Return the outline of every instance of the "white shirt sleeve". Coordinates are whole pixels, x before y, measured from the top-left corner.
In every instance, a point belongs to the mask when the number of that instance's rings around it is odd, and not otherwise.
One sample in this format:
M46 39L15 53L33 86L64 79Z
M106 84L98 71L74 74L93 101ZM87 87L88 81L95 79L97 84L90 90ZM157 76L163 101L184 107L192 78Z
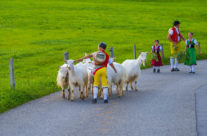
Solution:
M171 28L169 31L170 36L171 35L173 35L173 30Z
M195 45L198 45L197 40L195 38L194 41Z
M160 47L160 51L164 50L163 49L161 45Z
M109 58L108 64L112 64L113 62L113 58Z
M185 40L185 44L187 45L187 40Z

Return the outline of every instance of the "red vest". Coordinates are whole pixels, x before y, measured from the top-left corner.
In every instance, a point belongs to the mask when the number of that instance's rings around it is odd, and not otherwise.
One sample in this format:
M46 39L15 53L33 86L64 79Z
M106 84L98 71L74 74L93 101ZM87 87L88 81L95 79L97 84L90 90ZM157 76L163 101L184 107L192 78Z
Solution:
M174 27L170 30L173 30L173 35L171 35L171 39L176 42L178 42L178 36L180 36L180 32L178 28L179 34L177 32L175 27Z
M109 61L109 56L105 51L101 51L106 55L106 58L103 64L101 64L105 67L107 67L107 65ZM95 65L97 65L96 62Z
M159 53L160 49L160 47L159 45L156 49L154 44L153 49L154 54L155 53Z

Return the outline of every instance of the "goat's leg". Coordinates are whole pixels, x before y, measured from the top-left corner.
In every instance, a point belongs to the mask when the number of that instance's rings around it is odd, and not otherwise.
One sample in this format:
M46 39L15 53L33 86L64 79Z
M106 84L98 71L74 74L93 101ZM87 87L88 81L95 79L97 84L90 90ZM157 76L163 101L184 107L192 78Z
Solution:
M71 101L74 101L74 89L72 89Z
M68 100L72 99L71 98L71 95L70 88L68 88Z
M88 85L87 83L85 88L86 90L86 96L88 99L89 94Z
M104 96L103 95L103 88L100 88L100 97L102 100Z
M92 89L91 86L90 82L88 82L88 94L91 89Z
M122 93L123 89L123 85L121 81L120 81L118 85L119 93L119 97L123 96L123 91Z
M134 82L130 82L130 86L133 91L134 89L133 84L132 83Z
M63 87L62 90L62 98L65 98L65 91Z
M85 92L84 96L87 97L88 97L88 89L87 84L84 88L84 94Z
M111 84L110 82L108 91L109 93L109 97L113 96L112 95L112 82Z
M100 85L98 88L98 95L100 98L101 94L101 90L102 92Z
M137 81L135 81L135 91L138 91L137 85Z
M79 93L81 90L81 88L79 84Z
M100 79L98 89L98 95L99 97L103 97L103 92L101 91L103 91L102 87L102 83Z
M93 98L93 84L89 85L91 86L91 94Z
M83 101L84 97L84 90L83 92L84 88L85 87L80 87L80 99L82 99Z
M123 82L119 83L119 90L120 96L121 96L125 95L123 93L123 83L121 83Z
M126 91L128 91L128 86L129 82L126 82Z
M86 99L85 98L84 89L84 87L80 88L83 90L81 90L82 94L82 100Z
M116 84L116 91L119 98L121 96L119 86L119 84Z
M83 93L85 98L88 97L87 93L88 87L86 83L83 88Z

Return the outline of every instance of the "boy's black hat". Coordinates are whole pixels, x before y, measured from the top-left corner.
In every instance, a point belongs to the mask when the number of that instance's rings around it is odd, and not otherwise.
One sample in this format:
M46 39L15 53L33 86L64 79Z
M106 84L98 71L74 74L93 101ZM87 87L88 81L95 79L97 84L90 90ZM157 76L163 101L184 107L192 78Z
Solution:
M99 47L103 48L105 50L107 45L105 44L107 43L101 42L99 45Z
M173 25L175 26L181 23L179 22L181 21L175 20L177 21L174 21Z

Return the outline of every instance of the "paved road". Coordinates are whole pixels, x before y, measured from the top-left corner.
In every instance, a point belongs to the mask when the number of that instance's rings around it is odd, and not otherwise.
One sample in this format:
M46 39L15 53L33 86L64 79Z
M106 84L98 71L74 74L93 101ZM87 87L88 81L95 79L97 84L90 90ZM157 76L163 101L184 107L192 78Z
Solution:
M197 128L196 124L202 125L202 120L205 116L201 118L200 122L196 122L196 100L200 99L200 95L195 97L196 91L207 85L207 61L199 61L197 68L196 66L197 73L193 75L188 73L188 69L186 66L180 65L181 72L173 73L169 72L169 66L162 67L160 74L153 74L151 69L144 70L139 83L139 92L131 91L126 92L125 97L119 98L114 94L108 104L103 104L103 101L98 101L98 105L91 104L91 99L84 100L84 101L76 99L74 102L70 102L61 98L59 92L50 95L30 102L0 115L0 136L99 136L161 136L197 136Z
M207 85L203 85L205 86L201 86L197 91L196 89L196 107L197 127L198 135L201 136L206 136L207 134Z

